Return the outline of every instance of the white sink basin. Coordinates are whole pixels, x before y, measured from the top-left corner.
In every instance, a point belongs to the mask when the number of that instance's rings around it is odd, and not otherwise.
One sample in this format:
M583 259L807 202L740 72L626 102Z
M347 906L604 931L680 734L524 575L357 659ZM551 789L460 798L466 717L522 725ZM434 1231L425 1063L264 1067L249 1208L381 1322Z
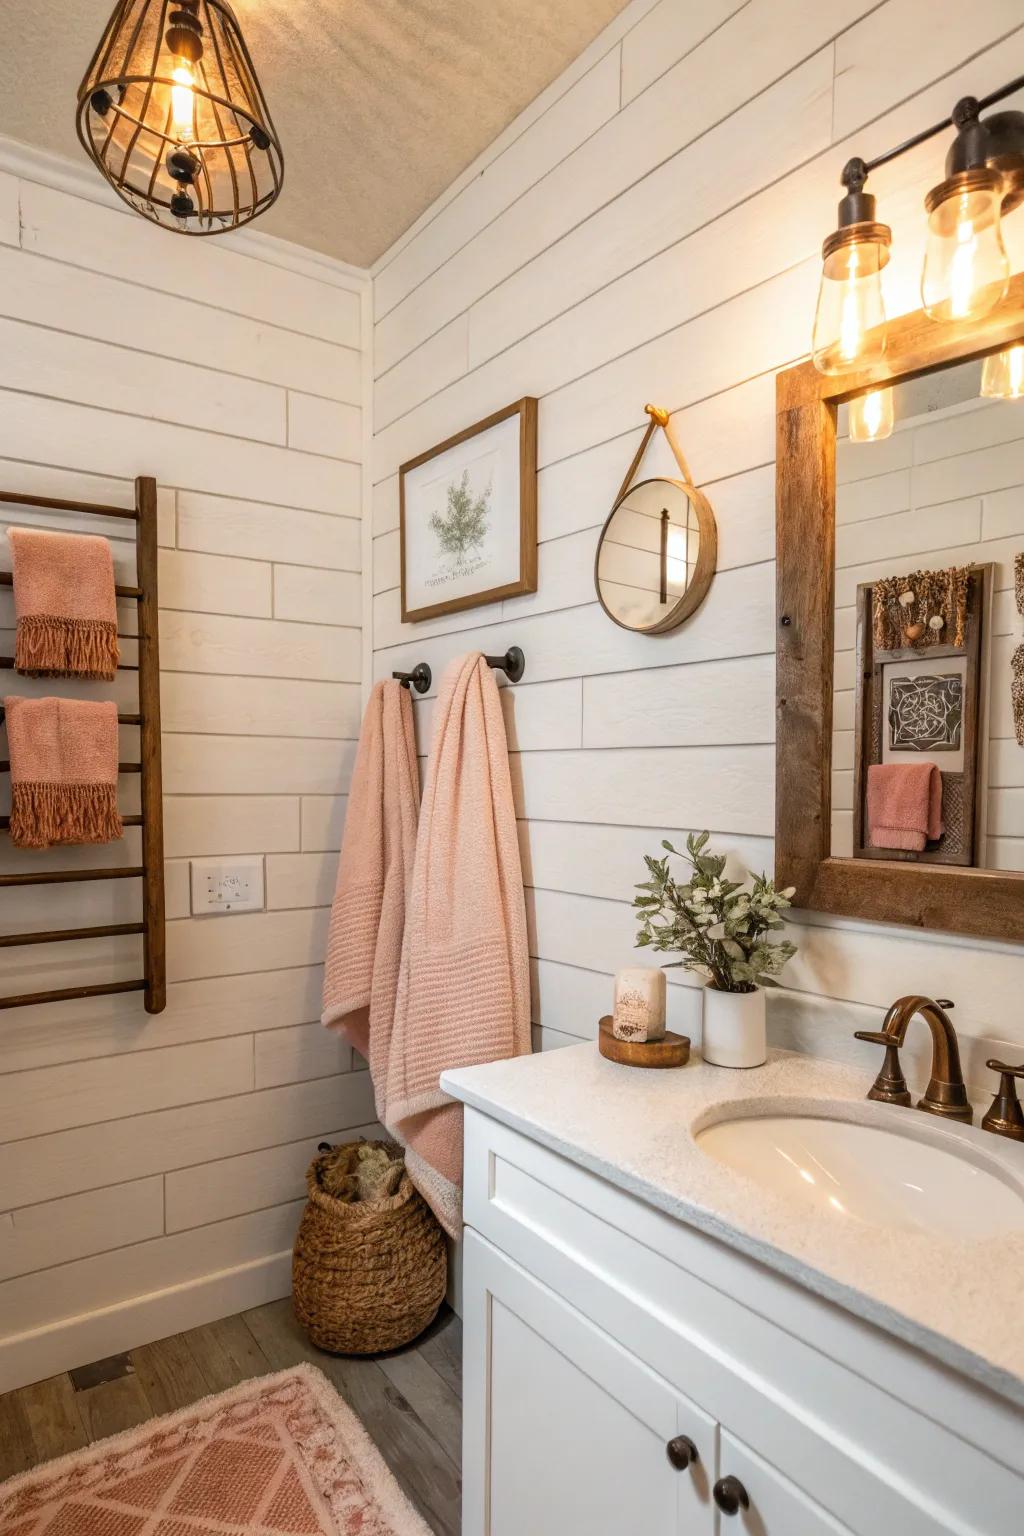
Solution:
M1024 1226L1024 1186L966 1137L942 1125L931 1126L923 1113L900 1111L914 1120L892 1129L809 1114L777 1114L721 1120L696 1133L700 1150L773 1192L800 1199L839 1220L852 1218L877 1226L924 1233L957 1241L994 1237Z

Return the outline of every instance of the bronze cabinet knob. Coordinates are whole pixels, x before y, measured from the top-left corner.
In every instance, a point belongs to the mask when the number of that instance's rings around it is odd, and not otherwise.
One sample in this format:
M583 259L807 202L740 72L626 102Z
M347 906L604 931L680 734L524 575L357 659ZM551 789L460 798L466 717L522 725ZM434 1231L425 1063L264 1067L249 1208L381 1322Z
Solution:
M738 1478L728 1475L718 1480L714 1485L713 1494L715 1503L721 1512L731 1516L737 1514L741 1508L745 1510L750 1507L750 1500L745 1488Z
M692 1463L699 1460L699 1454L696 1446L692 1439L685 1435L679 1435L668 1442L666 1448L668 1458L674 1468L680 1471L686 1471Z

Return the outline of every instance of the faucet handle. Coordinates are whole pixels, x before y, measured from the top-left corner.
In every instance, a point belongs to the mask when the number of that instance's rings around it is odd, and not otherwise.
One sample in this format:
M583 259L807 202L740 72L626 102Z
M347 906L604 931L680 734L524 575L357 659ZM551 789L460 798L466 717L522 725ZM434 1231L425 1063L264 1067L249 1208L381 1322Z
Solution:
M1000 1074L999 1088L990 1108L982 1120L982 1127L997 1134L1024 1141L1024 1115L1018 1098L1014 1078L1024 1078L1024 1063L1015 1066L990 1058L985 1064L989 1069Z
M884 1046L885 1054L883 1064L867 1097L872 1100L906 1106L911 1105L911 1096L899 1060L899 1048L893 1037L885 1031L855 1031L855 1039Z

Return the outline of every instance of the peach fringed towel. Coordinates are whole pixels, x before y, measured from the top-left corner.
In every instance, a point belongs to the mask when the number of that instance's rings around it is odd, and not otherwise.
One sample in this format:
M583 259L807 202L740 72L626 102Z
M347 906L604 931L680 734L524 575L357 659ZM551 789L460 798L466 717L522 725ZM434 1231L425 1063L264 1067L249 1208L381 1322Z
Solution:
M477 653L453 661L442 678L416 850L384 1099L384 1124L406 1148L406 1165L413 1181L450 1235L458 1236L462 1220L462 1107L441 1090L438 1079L445 1070L516 1056L531 1049L528 947L523 883L504 723L497 685L484 659Z
M11 768L12 804L9 831L12 843L19 847L42 848L58 844L88 844L112 842L124 834L117 806L118 755L117 706L111 702L91 702L54 698L32 699L14 696L4 699Z
M40 530L8 528L8 537L12 552L16 622L15 665L19 672L37 675L74 676L112 680L119 661L116 602L112 556L106 538L64 534Z
M382 1098L398 980L408 890L411 884L419 807L419 780L411 700L408 690L391 680L374 685L363 721L351 787L328 938L321 1023L341 1033L368 1061L378 1098L378 1115L383 1119Z
M871 847L922 852L928 842L942 837L943 825L941 813L942 783L940 770L933 762L876 764L869 766L867 786L867 816Z

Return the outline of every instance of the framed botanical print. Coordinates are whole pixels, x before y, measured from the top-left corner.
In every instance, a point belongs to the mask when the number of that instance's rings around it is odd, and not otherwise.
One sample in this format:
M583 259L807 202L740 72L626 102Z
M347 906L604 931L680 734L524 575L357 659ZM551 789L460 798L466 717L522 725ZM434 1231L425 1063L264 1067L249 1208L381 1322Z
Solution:
M400 467L401 600L403 622L414 622L486 604L537 590L537 400L528 396L459 433Z

